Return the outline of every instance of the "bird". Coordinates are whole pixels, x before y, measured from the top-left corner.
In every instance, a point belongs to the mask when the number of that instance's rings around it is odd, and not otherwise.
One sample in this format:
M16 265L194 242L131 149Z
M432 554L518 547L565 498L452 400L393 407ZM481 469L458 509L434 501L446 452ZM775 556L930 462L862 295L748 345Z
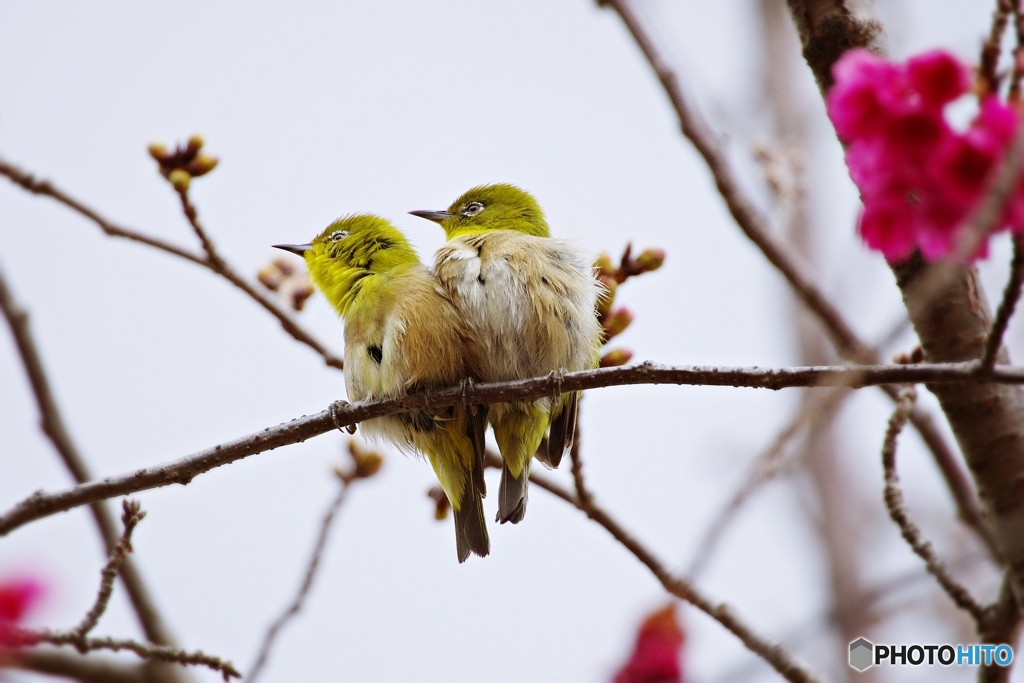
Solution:
M418 210L409 213L438 223L444 229L448 242L435 254L434 273L471 329L466 359L474 375L484 381L507 381L598 367L602 331L594 309L603 289L595 277L591 259L571 241L550 238L550 228L535 197L517 186L502 183L477 186L462 194L446 211ZM519 523L525 516L531 459L535 455L553 469L572 446L578 412L579 392L528 402L491 404L487 416L504 463L499 488L497 522ZM548 436L547 452L538 452L546 432Z
M391 399L411 392L457 385L469 376L464 356L468 328L444 289L420 259L404 234L386 219L372 214L356 214L337 219L307 244L273 246L303 256L313 282L344 322L344 370L347 395L353 401ZM390 443L402 451L426 455L453 510L458 561L462 564L472 552L481 557L489 555L490 544L481 500L486 494L484 476L485 418L460 405L436 410L420 409L362 422L361 429L369 438Z

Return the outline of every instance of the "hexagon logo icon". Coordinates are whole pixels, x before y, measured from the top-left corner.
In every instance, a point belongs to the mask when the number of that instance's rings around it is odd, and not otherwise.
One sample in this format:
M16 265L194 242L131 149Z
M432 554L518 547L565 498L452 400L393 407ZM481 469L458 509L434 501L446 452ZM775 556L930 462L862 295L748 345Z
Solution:
M873 665L873 643L862 637L850 643L849 648L849 665L855 669L862 672Z

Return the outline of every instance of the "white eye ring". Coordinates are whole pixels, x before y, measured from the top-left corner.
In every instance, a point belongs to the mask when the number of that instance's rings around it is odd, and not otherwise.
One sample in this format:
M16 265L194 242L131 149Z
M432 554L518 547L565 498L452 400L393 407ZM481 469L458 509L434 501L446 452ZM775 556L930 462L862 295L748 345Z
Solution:
M337 242L349 235L349 231L345 230L337 230L330 235L329 239L333 242Z
M483 211L484 207L482 203L478 202L470 202L466 207L463 212L462 212L464 216L471 217L476 215Z

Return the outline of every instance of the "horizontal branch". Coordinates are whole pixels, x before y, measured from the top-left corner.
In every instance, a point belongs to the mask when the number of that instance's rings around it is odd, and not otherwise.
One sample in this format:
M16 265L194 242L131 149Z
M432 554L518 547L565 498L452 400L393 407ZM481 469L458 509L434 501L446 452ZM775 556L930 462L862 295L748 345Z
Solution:
M355 403L337 402L317 414L306 416L198 452L179 460L87 483L56 493L37 492L0 517L0 536L29 522L101 500L173 484L188 484L195 476L255 454L298 443L333 430L355 425L365 420L418 409L532 400L569 392L614 386L664 384L756 388L776 390L793 387L861 387L910 383L993 383L1024 384L1024 368L1000 366L985 374L978 373L978 362L906 365L826 366L782 368L688 366L673 367L647 363L623 367L605 368L523 380L457 386L441 390L420 392L389 400Z

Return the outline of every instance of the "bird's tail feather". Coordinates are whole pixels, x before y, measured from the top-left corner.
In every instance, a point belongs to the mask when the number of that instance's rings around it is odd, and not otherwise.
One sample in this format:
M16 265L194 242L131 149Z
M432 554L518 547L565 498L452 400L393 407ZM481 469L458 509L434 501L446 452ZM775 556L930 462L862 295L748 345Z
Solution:
M577 421L578 412L579 392L574 392L567 395L557 415L552 419L547 444L547 450L541 449L536 456L548 466L552 468L558 467L564 455L571 449L574 439Z
M524 518L528 496L529 460L524 465L518 477L514 476L509 469L508 465L504 463L499 488L499 509L496 520L501 523L510 522L517 525Z
M475 406L475 413L470 413L469 420L468 435L472 443L474 454L472 477L476 487L481 497L486 497L486 484L484 476L484 465L486 457L485 451L486 447L486 433L488 409L486 405Z
M461 502L460 509L454 511L458 559L461 564L466 560L471 552L483 558L489 554L489 537L483 510L482 495L476 483L476 478L475 474L468 479L468 486Z

